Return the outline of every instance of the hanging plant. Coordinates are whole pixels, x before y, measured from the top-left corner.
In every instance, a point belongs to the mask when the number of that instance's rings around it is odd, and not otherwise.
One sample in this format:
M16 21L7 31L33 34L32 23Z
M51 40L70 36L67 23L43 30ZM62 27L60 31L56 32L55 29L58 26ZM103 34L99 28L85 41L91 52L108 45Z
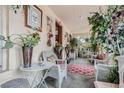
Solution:
M21 7L21 5L11 5L11 7L10 8L14 11L15 15L17 12Z

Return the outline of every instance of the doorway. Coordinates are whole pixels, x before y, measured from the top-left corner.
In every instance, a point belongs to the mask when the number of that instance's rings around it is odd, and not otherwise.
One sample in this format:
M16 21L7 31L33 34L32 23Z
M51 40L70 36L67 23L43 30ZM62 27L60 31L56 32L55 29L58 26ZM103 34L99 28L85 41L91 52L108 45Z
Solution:
M56 20L56 26L55 24L56 28L54 29L56 29L56 33L55 38L56 43L62 44L62 27Z

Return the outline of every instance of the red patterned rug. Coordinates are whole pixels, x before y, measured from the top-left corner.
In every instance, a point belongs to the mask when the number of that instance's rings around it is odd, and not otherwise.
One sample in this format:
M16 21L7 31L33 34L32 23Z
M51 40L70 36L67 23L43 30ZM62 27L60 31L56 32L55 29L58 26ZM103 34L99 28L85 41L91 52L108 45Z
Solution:
M93 66L87 65L82 65L76 64L72 64L68 66L68 70L70 73L74 73L82 75L86 75L86 76L90 77L94 76L95 70Z

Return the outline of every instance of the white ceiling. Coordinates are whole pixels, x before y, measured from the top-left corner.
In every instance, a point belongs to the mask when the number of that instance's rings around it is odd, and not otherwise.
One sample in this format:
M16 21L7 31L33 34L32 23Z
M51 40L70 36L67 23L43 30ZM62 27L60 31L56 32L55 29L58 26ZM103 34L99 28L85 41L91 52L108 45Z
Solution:
M99 6L100 7L103 9L105 9L105 6L91 5L51 5L49 6L53 11L63 22L68 28L72 33L79 33L77 34L82 33L87 33L90 29L88 22L87 17L90 16L90 12L94 12L99 10Z

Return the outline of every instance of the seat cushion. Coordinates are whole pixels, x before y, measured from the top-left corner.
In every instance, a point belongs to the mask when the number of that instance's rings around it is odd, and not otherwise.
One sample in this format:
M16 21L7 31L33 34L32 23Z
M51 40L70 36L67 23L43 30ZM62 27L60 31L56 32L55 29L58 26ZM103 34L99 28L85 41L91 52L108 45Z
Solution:
M68 66L68 71L72 73L77 73L78 74L90 76L94 75L95 71L94 67L93 66L85 65L86 66L77 64L73 64Z

